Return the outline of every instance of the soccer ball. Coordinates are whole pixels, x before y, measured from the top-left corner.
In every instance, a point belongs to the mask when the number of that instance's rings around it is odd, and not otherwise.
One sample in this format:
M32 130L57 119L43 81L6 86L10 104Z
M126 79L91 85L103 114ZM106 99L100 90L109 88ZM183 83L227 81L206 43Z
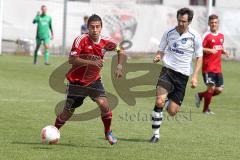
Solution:
M60 137L60 133L58 129L55 126L49 125L45 127L41 130L41 135L42 143L45 144L57 144L59 141Z

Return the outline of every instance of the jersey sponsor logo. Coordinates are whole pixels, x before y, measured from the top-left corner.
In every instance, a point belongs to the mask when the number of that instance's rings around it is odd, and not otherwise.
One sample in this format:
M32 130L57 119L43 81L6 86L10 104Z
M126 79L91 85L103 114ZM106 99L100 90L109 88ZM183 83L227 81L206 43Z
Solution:
M180 54L184 54L184 52L179 50L178 49L169 47L169 50L176 53Z
M216 42L214 41L216 40L212 39L212 43Z
M223 46L221 45L215 45L213 48L217 50L222 50L223 48Z
M93 49L92 46L88 46L88 49Z

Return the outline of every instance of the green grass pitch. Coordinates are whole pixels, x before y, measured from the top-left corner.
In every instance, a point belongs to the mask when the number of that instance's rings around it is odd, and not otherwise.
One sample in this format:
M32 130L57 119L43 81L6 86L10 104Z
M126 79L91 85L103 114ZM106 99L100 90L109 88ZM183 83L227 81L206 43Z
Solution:
M49 77L54 69L66 61L67 57L50 57L51 65L45 66L42 59L39 65L32 65L32 57L0 55L0 157L1 160L41 160L45 159L54 160L63 160L67 159L71 160L106 159L129 159L144 160L148 159L175 160L240 160L240 112L240 73L239 71L240 63L231 61L223 62L224 82L225 86L224 93L217 97L214 97L211 106L216 115L205 115L201 113L201 109L195 108L194 101L194 93L205 89L201 76L199 76L199 88L193 89L188 85L184 102L178 117L171 118L166 115L165 119L161 127L161 138L158 144L150 144L148 141L152 134L150 117L148 117L152 110L154 103L154 97L146 98L138 98L136 106L128 106L124 101L119 98L119 103L117 107L113 112L113 122L112 128L118 140L118 144L111 146L104 140L102 123L99 117L92 120L79 122L68 122L61 130L61 137L59 145L45 145L41 144L40 133L42 127L54 123L55 117L54 109L56 104L60 101L64 99L65 95L54 91L49 86ZM118 96L112 84L110 76L110 60L106 60L102 74L106 90L115 95ZM84 105L75 112L83 112L97 106L88 98ZM151 59L139 59L137 60L130 60L130 62L139 63L146 62L151 63ZM141 89L154 89L155 86L147 86Z

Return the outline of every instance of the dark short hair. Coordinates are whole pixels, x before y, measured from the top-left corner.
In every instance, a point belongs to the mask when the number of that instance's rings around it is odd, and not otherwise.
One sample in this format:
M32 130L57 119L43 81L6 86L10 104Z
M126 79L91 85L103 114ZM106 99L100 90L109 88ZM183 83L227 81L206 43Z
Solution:
M90 22L95 21L100 21L101 25L102 28L102 21L101 17L95 14L91 15L88 19L87 26L89 27Z
M208 19L208 22L214 19L218 19L218 16L215 14L211 14Z
M193 10L192 10L188 8L182 8L178 10L177 13L177 19L180 14L182 16L186 14L188 15L188 22L191 22L193 18L194 13Z
M84 16L84 20L88 20L88 16Z

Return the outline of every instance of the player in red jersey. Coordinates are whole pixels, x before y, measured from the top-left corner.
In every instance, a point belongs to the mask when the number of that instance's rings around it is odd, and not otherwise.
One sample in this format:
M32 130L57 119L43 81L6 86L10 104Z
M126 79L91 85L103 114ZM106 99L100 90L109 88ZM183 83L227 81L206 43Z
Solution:
M113 135L110 126L111 126L112 114L109 105L101 79L100 74L101 69L103 66L103 58L106 51L111 51L115 50L118 54L118 64L116 70L116 77L118 78L122 76L122 64L124 52L112 39L105 37L101 36L102 24L101 18L97 15L93 14L88 20L87 26L89 31L89 33L77 37L74 41L71 51L69 55L69 63L72 64L72 68L69 71L66 76L69 82L67 93L67 98L66 103L64 107L63 112L58 115L55 122L55 125L58 129L62 127L67 120L72 116L75 109L83 104L84 99L88 96L97 103L101 111L101 118L104 125L105 131L105 136L111 145L116 143L117 139Z
M218 32L219 26L219 20L217 15L213 14L209 16L208 23L210 29L211 30L206 33L205 34L203 38L203 53L204 51L203 57L202 72L204 81L207 87L207 91L197 93L195 96L196 103L196 107L200 108L200 103L203 98L204 102L203 113L210 114L215 114L210 110L209 105L211 102L212 97L220 94L223 90L223 79L221 63L221 55L223 54L229 57L229 53L225 50L224 49L223 44L224 40L224 36L223 34Z

